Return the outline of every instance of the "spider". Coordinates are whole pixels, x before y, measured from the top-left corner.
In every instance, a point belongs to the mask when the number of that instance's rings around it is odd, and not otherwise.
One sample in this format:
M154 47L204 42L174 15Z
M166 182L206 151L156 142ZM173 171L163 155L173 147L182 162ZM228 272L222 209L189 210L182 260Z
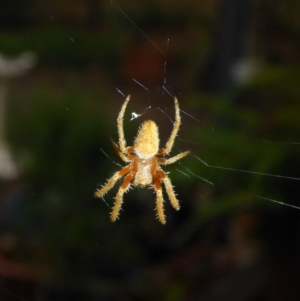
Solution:
M133 146L126 146L126 141L124 135L123 122L125 110L130 99L130 94L122 106L117 119L117 125L119 137L119 145L112 140L113 145L121 159L128 164L112 176L103 187L99 189L95 192L94 196L100 198L110 190L120 178L125 177L122 184L119 189L115 198L114 206L110 216L112 223L118 218L123 200L123 195L130 187L132 181L135 186L152 186L156 193L156 203L157 217L162 224L166 223L163 205L163 196L161 182L165 185L166 192L174 209L180 210L179 202L173 189L172 183L167 175L160 166L171 164L179 160L188 155L190 151L182 152L170 158L165 158L171 151L180 126L180 111L178 101L174 96L175 108L175 120L173 129L164 149L159 147L159 134L157 124L151 120L145 121L140 127Z

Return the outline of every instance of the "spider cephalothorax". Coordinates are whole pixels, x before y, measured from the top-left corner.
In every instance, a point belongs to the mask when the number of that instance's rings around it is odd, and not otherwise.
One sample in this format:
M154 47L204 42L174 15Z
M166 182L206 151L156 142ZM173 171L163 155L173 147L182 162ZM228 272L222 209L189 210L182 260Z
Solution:
M190 153L190 151L183 152L173 157L167 159L163 158L170 153L180 126L180 120L179 105L176 97L174 97L175 107L175 119L174 126L169 139L166 144L165 148L159 149L159 140L158 127L154 121L150 120L146 121L141 125L133 146L127 147L123 128L123 119L126 107L130 99L130 94L126 99L121 109L117 119L117 123L119 135L119 145L113 141L114 146L122 160L129 164L124 167L113 175L104 186L95 192L95 197L101 197L111 189L120 178L125 177L123 182L117 193L115 203L111 215L111 221L115 221L118 217L123 200L123 195L129 188L133 180L133 185L139 185L143 186L152 185L156 193L156 205L158 218L162 224L166 223L163 206L163 199L161 181L165 186L167 194L174 209L179 210L180 207L171 183L170 179L162 169L160 165L166 165L171 164L181 159Z

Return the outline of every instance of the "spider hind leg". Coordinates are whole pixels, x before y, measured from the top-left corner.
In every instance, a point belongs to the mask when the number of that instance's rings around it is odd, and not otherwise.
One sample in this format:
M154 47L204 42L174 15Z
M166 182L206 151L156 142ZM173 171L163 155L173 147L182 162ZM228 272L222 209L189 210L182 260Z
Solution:
M157 198L156 199L156 203L157 215L159 220L162 224L166 223L163 204L164 201L162 191L161 182L162 180L165 186L166 190L166 191L170 201L173 208L178 211L180 208L179 202L174 191L172 184L169 178L165 173L165 172L160 169L155 173L154 178L154 187L156 194Z
M129 189L132 179L133 181L134 176L134 172L130 172L125 178L121 186L118 191L117 196L116 194L115 200L116 200L112 211L110 215L110 218L112 222L116 221L119 215L123 201L123 196L125 192Z
M167 193L169 197L171 203L174 209L178 211L180 208L179 202L174 191L173 186L169 178L166 176L163 180L166 190Z
M109 191L114 186L116 182L130 171L132 167L133 166L130 165L126 166L119 171L114 174L107 182L102 188L98 189L97 190L94 194L94 196L99 198L101 197Z
M163 182L165 186L166 190L168 196L170 201L173 208L178 211L180 208L179 202L174 191L173 186L170 179L169 178L164 171L160 170L158 172L160 178Z
M162 189L160 181L160 177L157 175L155 175L154 178L154 187L156 194L156 204L157 216L159 220L162 224L164 224L166 223L164 211L163 202L164 202L163 198Z

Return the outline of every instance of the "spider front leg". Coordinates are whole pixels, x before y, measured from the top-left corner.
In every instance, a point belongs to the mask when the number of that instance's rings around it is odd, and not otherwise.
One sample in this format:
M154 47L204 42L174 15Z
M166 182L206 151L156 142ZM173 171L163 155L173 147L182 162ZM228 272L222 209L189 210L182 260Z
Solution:
M174 97L175 107L175 120L173 129L164 149L164 154L169 154L171 151L174 144L175 139L177 134L178 133L181 122L180 111L178 101L176 97Z
M119 113L117 120L117 124L119 136L119 146L123 154L127 154L126 143L124 132L123 123L124 116L126 107L130 99L130 95L128 95Z

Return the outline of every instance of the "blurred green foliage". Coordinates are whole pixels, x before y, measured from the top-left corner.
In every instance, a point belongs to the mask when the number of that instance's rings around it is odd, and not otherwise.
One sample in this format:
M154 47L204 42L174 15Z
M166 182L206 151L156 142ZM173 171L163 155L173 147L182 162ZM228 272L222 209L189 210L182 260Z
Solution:
M77 68L87 67L92 65L99 66L107 72L111 73L119 63L120 51L124 45L124 36L111 34L111 32L93 32L80 29L50 28L42 28L31 30L21 34L20 33L2 32L0 34L1 53L12 56L25 51L32 51L37 54L40 66L55 68L64 68L68 67Z
M64 256L62 260L54 260L59 266L65 258L65 252L71 249L86 250L92 247L91 231L102 218L107 215L106 205L100 200L94 200L93 195L97 182L105 180L101 176L109 165L101 160L102 155L100 148L112 148L110 144L108 130L103 130L108 126L104 124L107 115L110 95L101 85L94 87L89 86L89 90L84 89L79 79L69 74L63 89L46 81L20 99L20 94L13 94L9 107L8 137L16 157L20 162L25 183L21 206L24 211L18 222L20 232L31 240L40 242L51 256Z

